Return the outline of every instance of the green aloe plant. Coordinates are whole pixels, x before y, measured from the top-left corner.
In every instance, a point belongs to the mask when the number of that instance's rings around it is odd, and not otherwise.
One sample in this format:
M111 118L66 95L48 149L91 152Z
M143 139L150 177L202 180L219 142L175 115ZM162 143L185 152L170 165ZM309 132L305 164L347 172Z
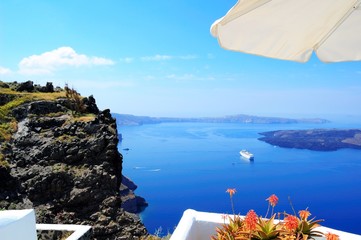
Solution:
M304 218L300 217L302 218L298 218L299 222L299 224L296 230L297 234L298 232L300 236L300 239L304 240L307 239L312 239L315 237L319 237L323 236L323 233L315 230L316 227L320 226L320 224L318 224L324 220L315 220L315 218L313 218L309 220L306 219L308 218Z
M222 224L222 226L216 228L216 235L211 237L212 240L234 240L239 239L240 233L242 232L244 226L243 221L239 215L233 217L229 217L229 223Z
M274 219L275 219L276 214L274 214L271 218L267 219L264 219L260 217L258 219L257 226L255 230L253 231L251 239L254 240L267 240L278 239L278 237L282 231L278 223L275 223Z

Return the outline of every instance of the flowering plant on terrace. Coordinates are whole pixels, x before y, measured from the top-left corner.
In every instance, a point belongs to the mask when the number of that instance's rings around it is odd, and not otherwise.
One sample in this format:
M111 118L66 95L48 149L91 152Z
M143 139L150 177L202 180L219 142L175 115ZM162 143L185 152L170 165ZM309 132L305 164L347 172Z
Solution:
M294 214L289 214L285 212L281 213L274 213L274 209L278 202L278 197L274 194L267 198L268 204L268 208L265 217L259 216L253 209L249 210L245 217L242 217L234 214L233 197L237 190L234 189L227 189L228 194L229 192L232 207L233 215L228 217L229 223L225 223L220 227L216 229L216 234L210 238L213 240L273 240L271 239L280 240L302 240L313 239L316 237L323 237L327 240L339 240L338 235L330 233L324 234L315 229L322 220L315 220L315 218L308 219L311 214L307 209L299 211L297 216L294 210L292 204L291 204ZM271 213L269 219L267 217L271 208ZM224 216L225 220L227 216Z

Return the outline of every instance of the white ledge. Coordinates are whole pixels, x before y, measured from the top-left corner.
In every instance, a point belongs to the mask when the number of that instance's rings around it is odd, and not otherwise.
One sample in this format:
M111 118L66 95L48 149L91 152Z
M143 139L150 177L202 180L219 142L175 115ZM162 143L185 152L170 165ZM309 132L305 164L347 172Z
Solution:
M189 209L184 212L182 217L179 223L171 237L170 240L209 240L211 236L216 233L216 227L218 227L224 223L228 223L228 220L223 218L223 214L212 213L206 212L200 212L190 209ZM339 235L340 240L361 240L361 235L354 234L321 226L315 229L323 233L328 233L330 232ZM326 238L315 238L315 240L322 240Z
M4 210L0 211L0 235L1 240L18 240L22 239L31 240L36 240L37 236L35 226L35 214L33 209L27 209L25 210Z
M74 232L65 240L77 240L81 238L86 234L91 231L91 226L84 225L62 224L36 224L35 219L35 214L34 209L27 209L23 210L4 210L0 211L0 240L37 240L37 234L36 230L59 231L65 231Z

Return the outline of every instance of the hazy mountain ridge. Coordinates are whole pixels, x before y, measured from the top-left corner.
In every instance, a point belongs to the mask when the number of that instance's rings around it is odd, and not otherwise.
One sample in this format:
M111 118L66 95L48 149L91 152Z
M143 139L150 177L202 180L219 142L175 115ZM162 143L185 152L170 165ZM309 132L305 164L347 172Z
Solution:
M124 114L112 113L112 116L116 118L118 125L127 126L133 126L147 124L172 123L170 122L189 122L212 123L243 123L266 124L280 124L303 123L317 123L321 124L331 122L328 120L319 118L295 119L291 118L271 117L267 117L247 115L243 114L233 115L222 117L211 117L189 118L156 117L144 116L137 116L128 114Z

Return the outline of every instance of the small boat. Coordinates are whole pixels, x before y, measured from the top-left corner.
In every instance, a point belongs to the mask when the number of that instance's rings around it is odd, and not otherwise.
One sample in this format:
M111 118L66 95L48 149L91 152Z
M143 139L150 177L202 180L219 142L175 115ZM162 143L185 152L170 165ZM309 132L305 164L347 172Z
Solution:
M250 160L253 160L254 159L254 155L253 154L246 150L241 150L240 153L241 156Z

